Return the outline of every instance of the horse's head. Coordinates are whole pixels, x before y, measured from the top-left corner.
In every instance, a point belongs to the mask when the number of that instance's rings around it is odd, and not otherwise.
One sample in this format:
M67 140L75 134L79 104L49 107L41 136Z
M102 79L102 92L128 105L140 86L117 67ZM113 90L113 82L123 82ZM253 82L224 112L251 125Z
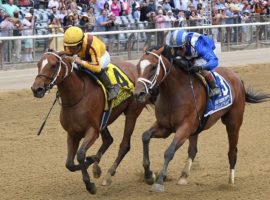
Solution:
M62 58L65 52L61 52L59 53L51 51L47 52L46 51L39 61L37 65L38 67L38 75L37 75L33 84L31 88L34 96L38 98L42 98L48 90L49 90L55 85L63 81L73 70L71 63L66 61L68 60Z
M138 101L142 102L146 102L149 98L154 88L158 87L167 75L169 73L171 65L170 63L162 54L165 48L166 47L162 47L157 50L147 50L145 53L141 58L137 66L138 74L138 78L135 86L134 95Z

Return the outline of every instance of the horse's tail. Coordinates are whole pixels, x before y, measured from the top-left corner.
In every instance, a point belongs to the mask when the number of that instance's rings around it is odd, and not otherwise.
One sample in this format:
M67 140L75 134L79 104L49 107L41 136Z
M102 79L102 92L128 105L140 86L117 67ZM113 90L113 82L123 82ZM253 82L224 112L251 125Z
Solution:
M245 89L245 101L248 103L261 103L266 101L270 101L270 94L262 93L264 92L254 91L254 89L253 89L249 87L250 88Z

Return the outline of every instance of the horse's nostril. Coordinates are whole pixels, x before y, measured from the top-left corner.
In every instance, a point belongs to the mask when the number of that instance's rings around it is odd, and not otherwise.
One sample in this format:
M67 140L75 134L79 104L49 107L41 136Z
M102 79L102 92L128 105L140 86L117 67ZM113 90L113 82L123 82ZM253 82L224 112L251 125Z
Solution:
M35 97L36 97L40 98L44 96L45 92L45 88L41 87L36 87L38 88L32 87L31 88L33 93Z

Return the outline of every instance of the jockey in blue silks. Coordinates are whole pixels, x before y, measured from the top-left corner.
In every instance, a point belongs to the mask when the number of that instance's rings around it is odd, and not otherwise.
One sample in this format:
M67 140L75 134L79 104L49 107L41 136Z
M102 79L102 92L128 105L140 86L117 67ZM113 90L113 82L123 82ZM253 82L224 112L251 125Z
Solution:
M170 47L172 47L172 54L174 63L183 65L183 57L189 62L185 62L187 71L196 72L200 72L207 82L210 87L209 93L209 97L217 96L221 94L221 90L216 83L215 79L212 73L218 65L218 59L214 51L215 47L214 41L210 38L208 36L193 32L187 32L181 29L169 32L166 39L166 44Z

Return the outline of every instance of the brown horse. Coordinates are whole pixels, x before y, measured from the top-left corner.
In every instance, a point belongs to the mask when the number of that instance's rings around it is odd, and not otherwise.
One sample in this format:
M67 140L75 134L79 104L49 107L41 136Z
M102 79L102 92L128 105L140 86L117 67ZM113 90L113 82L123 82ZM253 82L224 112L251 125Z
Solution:
M65 52L58 53L52 52L46 52L38 62L38 73L31 88L35 97L42 98L46 92L55 85L57 86L62 104L60 118L61 125L68 132L67 139L68 151L66 163L66 168L73 172L79 170L81 170L86 189L92 194L96 194L96 186L90 179L87 169L94 162L93 169L94 176L98 178L102 174L98 164L102 156L113 142L113 139L107 127L100 132L100 125L104 107L105 100L103 92L100 86L91 78L87 75L81 72L75 71L72 64L72 58L65 56ZM130 139L133 132L136 121L144 106L141 103L140 106L132 95L129 98L113 109L107 125L111 124L115 120L123 113L126 117L124 133L123 137L117 157L110 169L108 171L102 184L107 185L111 183L111 176L114 175L119 164L130 148ZM135 66L130 63L122 62L120 68L130 79L134 84L137 77L137 71ZM101 132L102 144L95 156L86 157L86 152L93 144L99 136ZM74 162L74 158L77 153L78 166ZM79 143L82 138L84 139L79 149Z
M155 104L156 121L149 130L145 131L142 136L143 146L143 164L145 172L144 175L145 181L149 184L155 183L152 187L152 191L160 192L164 191L164 180L167 174L167 168L170 161L172 160L176 150L180 148L187 139L189 139L188 155L188 159L178 181L178 184L186 184L190 169L197 152L197 146L198 134L194 134L201 124L206 106L207 94L204 84L195 76L175 67L169 62L166 47L163 47L156 50L146 52L139 61L137 68L139 75L135 88L134 94L138 100L143 103L147 100L149 93L154 88L158 88L160 93ZM246 91L242 81L234 72L227 68L220 67L216 71L222 75L232 88L232 105L222 110L213 113L206 122L203 130L209 129L220 119L226 127L229 143L229 149L228 156L230 167L229 183L234 184L234 179L235 167L237 159L237 147L239 132L243 119L244 110L245 106L245 102L254 103L258 103L269 100L270 95L254 93L250 91ZM164 155L164 165L156 181L155 176L150 168L149 151L149 143L151 138L167 138L172 132L176 132L172 142L169 146Z

